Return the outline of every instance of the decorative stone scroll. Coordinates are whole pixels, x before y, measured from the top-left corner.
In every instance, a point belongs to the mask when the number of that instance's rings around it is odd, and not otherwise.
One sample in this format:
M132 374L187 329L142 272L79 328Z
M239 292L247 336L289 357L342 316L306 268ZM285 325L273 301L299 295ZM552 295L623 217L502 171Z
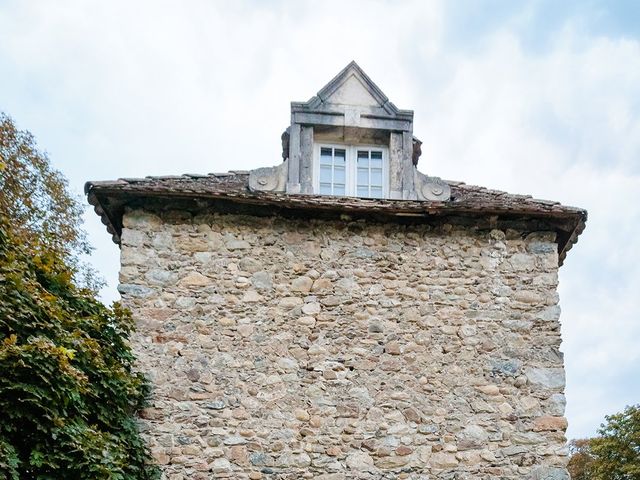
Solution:
M279 165L274 167L265 167L251 170L249 176L249 189L253 191L284 192L286 187L289 160L287 159Z
M434 177L428 176L414 169L414 177L415 189L418 200L441 201L449 201L451 194L451 190L448 184L438 177Z

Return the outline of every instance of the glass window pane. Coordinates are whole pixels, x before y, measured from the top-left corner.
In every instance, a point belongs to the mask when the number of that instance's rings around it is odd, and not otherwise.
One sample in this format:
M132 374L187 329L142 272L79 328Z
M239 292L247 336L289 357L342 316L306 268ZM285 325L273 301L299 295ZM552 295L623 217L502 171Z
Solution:
M368 187L364 187L358 186L357 191L357 196L360 197L368 197L369 195L368 191Z
M346 151L343 149L335 149L334 152L334 164L338 164L346 162L345 161Z
M337 166L335 167L334 168L334 183L344 184L345 182L345 167L343 166Z
M376 168L382 168L382 160L381 158L379 159L372 159L371 162L371 167Z
M380 186L382 185L382 169L376 169L372 168L371 171L371 185L375 185Z
M320 170L320 182L325 183L330 183L331 181L331 166L321 165Z
M371 159L382 159L382 152L376 151L372 151L371 154Z
M367 151L363 151L359 150L357 156L357 163L359 167L368 167L369 163L369 152Z
M368 169L364 168L358 168L357 177L357 184L365 186L369 184L369 173Z
M320 186L320 194L329 195L331 194L331 184L327 183L321 183Z
M344 185L340 185L334 184L334 195L345 195L345 189Z
M382 198L382 188L380 187L371 187L371 189L370 196L374 198Z
M329 166L332 162L332 149L330 148L321 148L321 152L320 161L321 164L329 164Z

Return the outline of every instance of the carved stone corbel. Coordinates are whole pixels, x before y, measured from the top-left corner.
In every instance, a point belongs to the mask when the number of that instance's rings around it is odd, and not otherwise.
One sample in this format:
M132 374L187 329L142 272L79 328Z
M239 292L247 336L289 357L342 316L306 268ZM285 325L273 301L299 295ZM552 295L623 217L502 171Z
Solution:
M284 192L286 187L288 168L288 159L279 165L274 167L265 167L251 170L249 174L249 190L254 191L279 192Z
M451 194L451 190L449 185L438 177L430 177L420 172L416 169L414 169L415 180L415 189L418 200L441 201L449 201Z
M290 127L287 127L281 136L282 151L282 155L283 161L287 160L289 158L290 144Z

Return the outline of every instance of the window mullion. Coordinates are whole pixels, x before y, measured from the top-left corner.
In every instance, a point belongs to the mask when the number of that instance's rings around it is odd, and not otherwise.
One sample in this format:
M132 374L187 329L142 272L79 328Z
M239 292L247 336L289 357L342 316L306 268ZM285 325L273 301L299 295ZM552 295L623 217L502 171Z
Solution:
M335 185L334 181L335 175L334 176L335 164L335 147L332 147L332 154L331 175L331 194L334 195L335 193Z
M371 150L368 150L368 154L367 152L368 158L368 184L367 188L368 196L371 197Z
M357 189L357 152L355 146L349 146L349 170L350 174L349 183L350 195L355 197Z

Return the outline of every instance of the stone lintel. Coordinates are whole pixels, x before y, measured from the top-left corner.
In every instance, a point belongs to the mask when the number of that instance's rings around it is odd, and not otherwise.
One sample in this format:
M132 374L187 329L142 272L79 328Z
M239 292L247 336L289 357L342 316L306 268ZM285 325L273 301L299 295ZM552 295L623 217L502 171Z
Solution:
M351 110L348 116L343 113L324 112L298 113L292 114L294 123L292 124L342 126L353 126L348 122L357 114L357 110ZM412 132L412 124L411 120L383 118L359 114L359 122L356 126L363 128L384 130L397 131L403 131Z

